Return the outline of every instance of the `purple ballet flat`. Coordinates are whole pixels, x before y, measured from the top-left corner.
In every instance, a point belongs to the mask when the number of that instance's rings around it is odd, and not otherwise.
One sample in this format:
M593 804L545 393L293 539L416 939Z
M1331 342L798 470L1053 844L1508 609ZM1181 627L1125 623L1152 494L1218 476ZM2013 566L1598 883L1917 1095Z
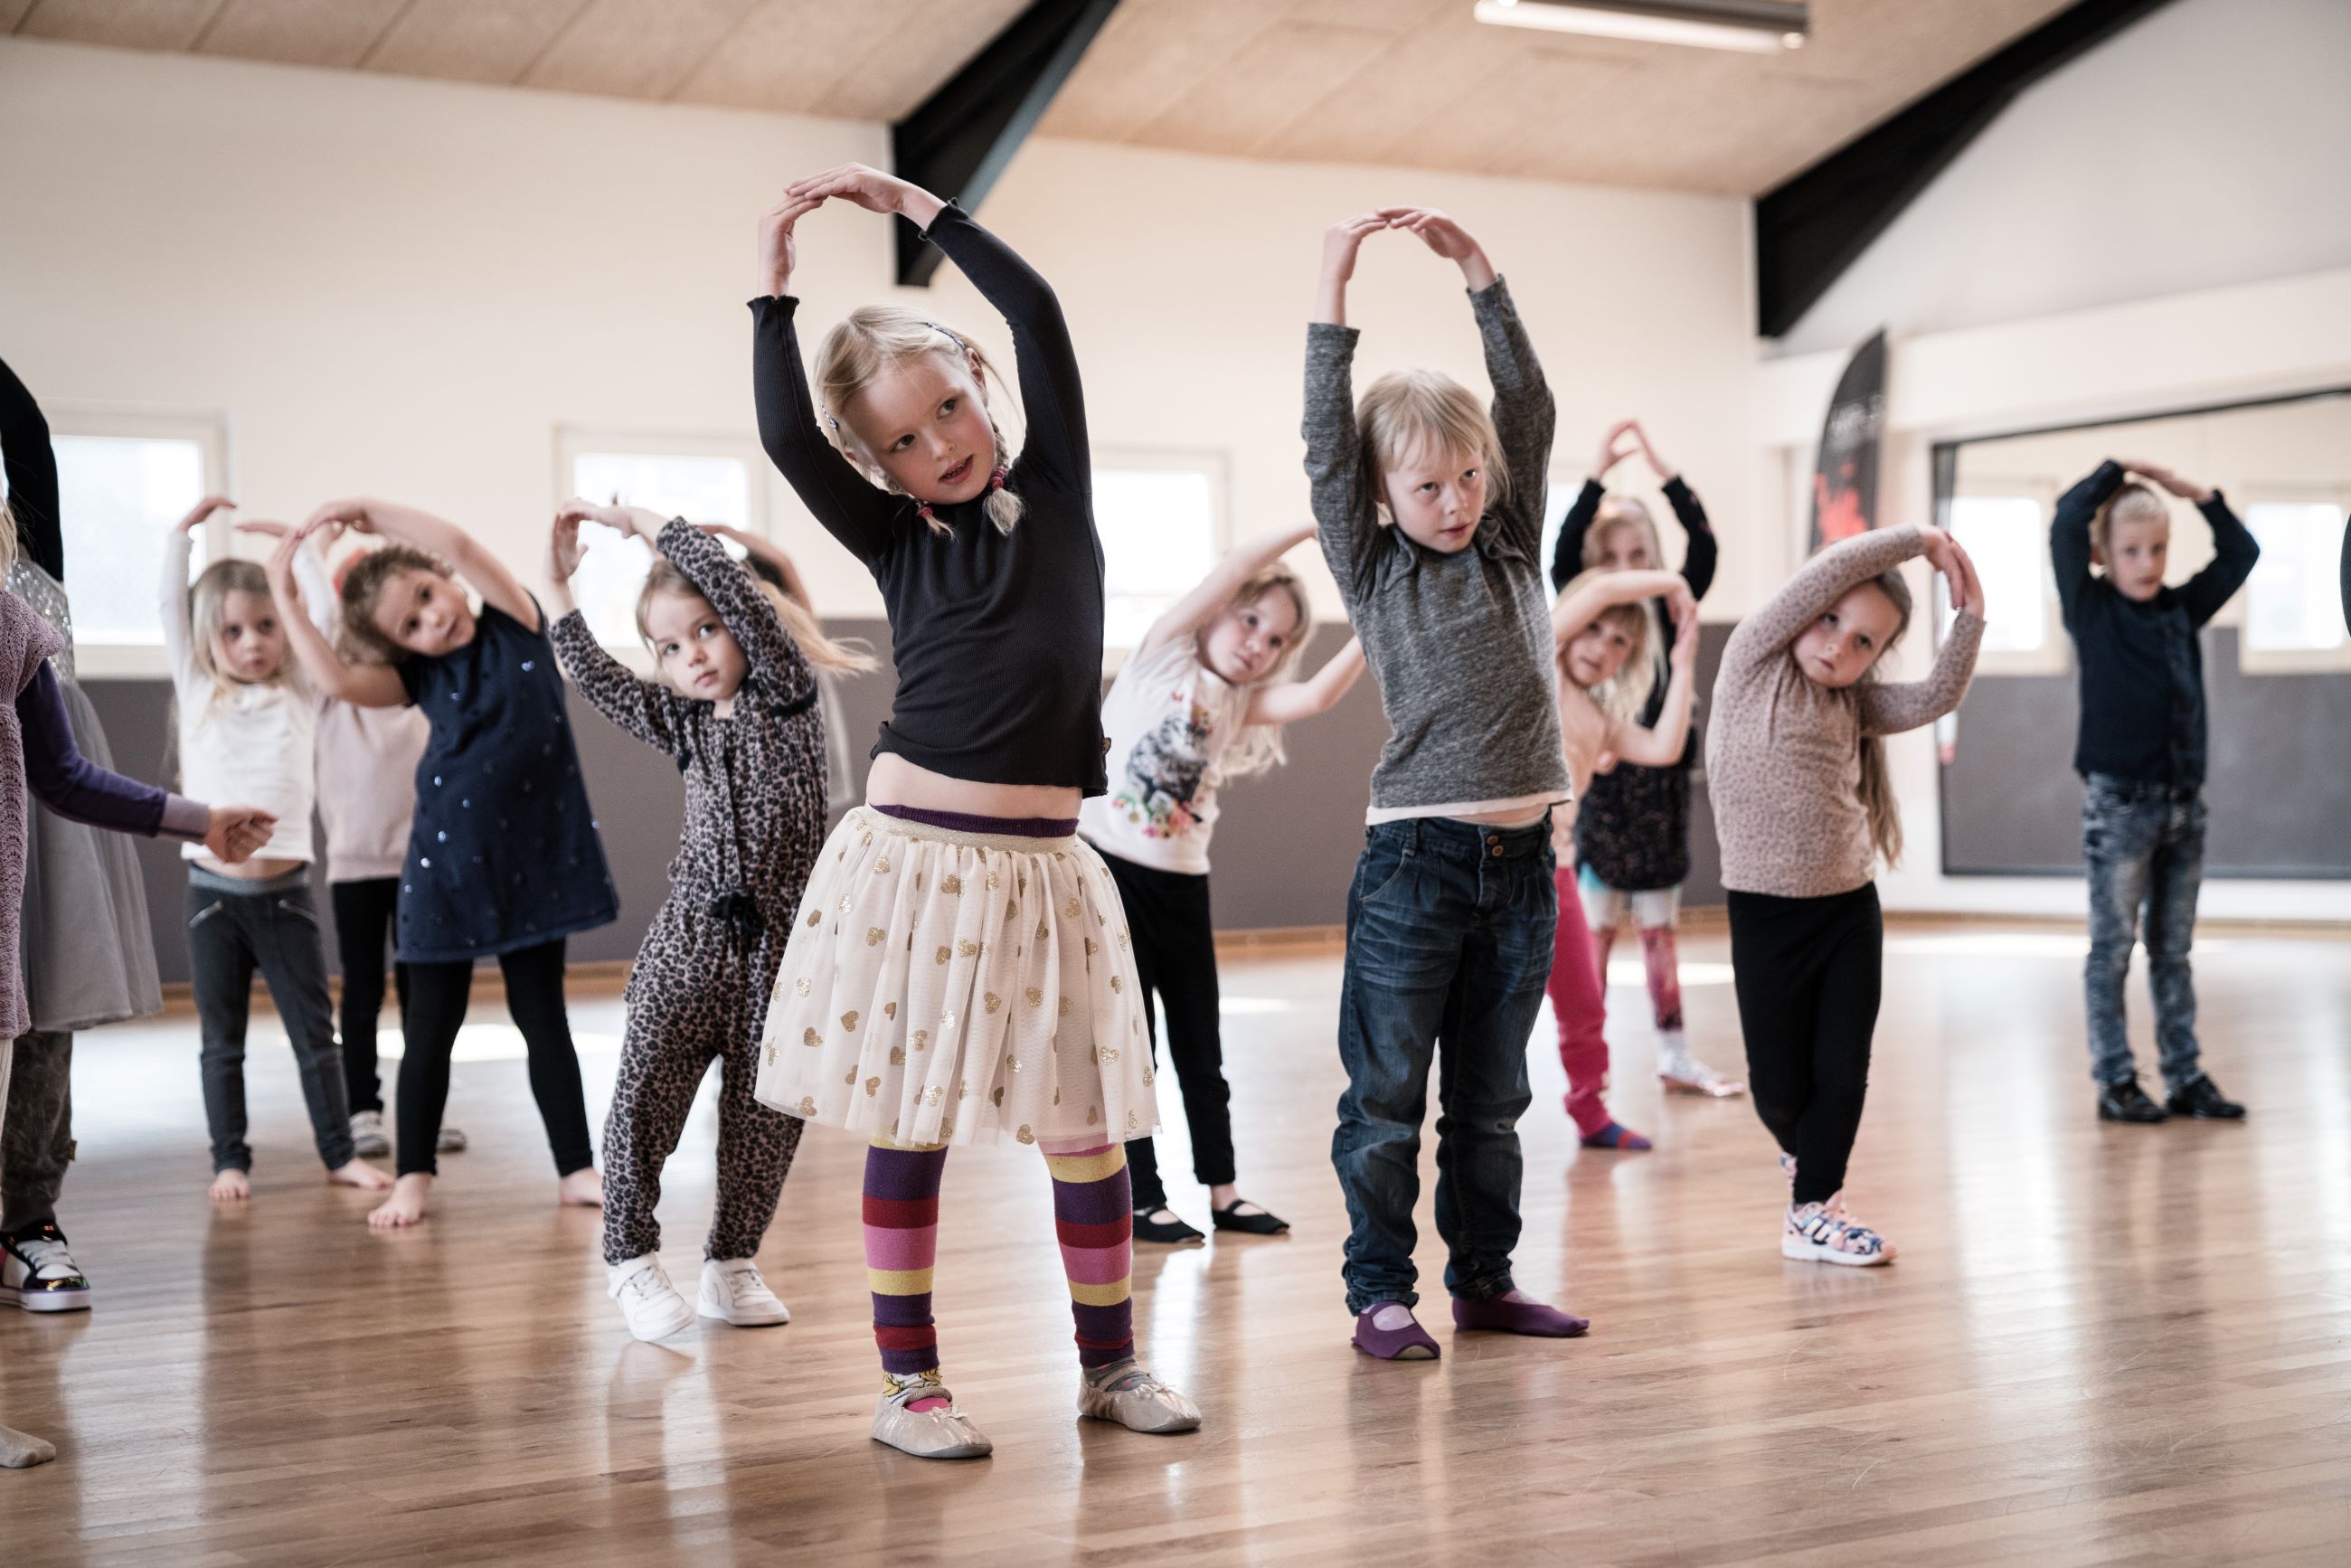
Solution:
M1589 1329L1589 1321L1531 1300L1497 1297L1480 1300L1454 1299L1451 1310L1458 1329L1495 1332L1539 1337L1580 1337Z
M1353 1343L1357 1350L1381 1360L1436 1360L1442 1354L1437 1342L1414 1320L1409 1308L1397 1301L1378 1301L1358 1316ZM1387 1328L1380 1328L1374 1321L1382 1312L1400 1312L1403 1320Z

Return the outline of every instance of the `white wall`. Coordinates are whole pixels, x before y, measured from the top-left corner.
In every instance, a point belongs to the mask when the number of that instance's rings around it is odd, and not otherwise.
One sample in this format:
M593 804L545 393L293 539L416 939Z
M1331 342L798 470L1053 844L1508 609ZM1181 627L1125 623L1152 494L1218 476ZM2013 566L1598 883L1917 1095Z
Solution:
M1855 344L1880 326L1914 335L2351 266L2351 99L2343 84L2351 58L2351 5L2342 0L2176 0L2029 90L1959 157L1782 340L1784 351L1800 353Z
M883 127L5 39L0 47L0 343L31 384L53 404L219 411L230 425L230 482L247 516L293 516L336 494L382 493L438 509L473 528L535 580L554 490L556 425L751 436L747 311L755 219L789 176L850 159L885 160ZM1322 227L1351 211L1403 199L1447 205L1479 233L1511 279L1561 394L1562 473L1577 473L1601 427L1618 413L1641 413L1724 520L1729 583L1777 570L1771 540L1740 526L1752 507L1747 217L1738 202L1363 169L1273 165L1046 142L1022 152L984 211L1060 287L1079 340L1098 446L1217 448L1228 456L1238 532L1268 530L1304 517L1298 429L1301 350ZM1452 269L1399 235L1372 247L1356 289L1367 372L1410 361L1441 365L1482 386L1475 336ZM883 220L830 208L804 225L800 287L813 328L890 290L891 235ZM872 586L775 485L779 534L801 557L826 612L877 612ZM1001 329L947 268L931 307L999 348Z

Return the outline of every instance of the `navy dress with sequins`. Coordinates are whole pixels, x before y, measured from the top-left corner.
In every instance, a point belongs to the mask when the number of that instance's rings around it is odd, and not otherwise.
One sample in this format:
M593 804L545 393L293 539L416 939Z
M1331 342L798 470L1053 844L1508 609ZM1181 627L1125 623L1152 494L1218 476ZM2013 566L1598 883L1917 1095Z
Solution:
M567 710L565 688L544 620L535 632L497 609L484 605L471 643L444 656L405 659L397 666L410 700L428 716L431 733L416 775L416 807L398 902L398 956L407 963L463 962L534 946L615 920L618 900L586 791Z

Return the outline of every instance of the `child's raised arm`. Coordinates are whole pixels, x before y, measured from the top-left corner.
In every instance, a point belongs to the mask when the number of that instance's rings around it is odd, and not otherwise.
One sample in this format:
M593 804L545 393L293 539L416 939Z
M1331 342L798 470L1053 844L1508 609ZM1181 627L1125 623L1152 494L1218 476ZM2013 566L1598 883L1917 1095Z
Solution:
M236 504L219 495L203 497L174 527L165 540L158 606L168 664L176 687L183 700L199 676L193 657L193 639L190 603L190 569L193 531L217 511L234 508Z
M1699 625L1695 597L1685 590L1674 604L1676 636L1668 659L1669 677L1657 723L1650 727L1623 725L1611 737L1610 749L1622 760L1639 766L1664 768L1677 766L1686 750L1694 699L1694 674Z
M1252 695L1243 725L1284 724L1326 712L1343 697L1362 674L1365 660L1360 638L1353 638L1311 678L1259 688Z
M304 531L336 523L409 544L443 558L482 595L483 601L535 633L543 628L538 603L502 561L459 526L413 507L370 497L329 502L314 512Z
M398 672L387 665L359 664L347 662L305 611L301 591L294 577L294 559L318 525L308 524L284 533L264 567L290 648L316 691L329 697L362 706L390 707L406 705L406 690Z
M1584 539L1604 498L1605 475L1627 455L1619 448L1623 437L1635 428L1635 421L1628 418L1613 424L1604 434L1588 476L1564 515L1555 543L1551 570L1552 588L1557 592L1580 573Z
M1385 217L1372 212L1344 219L1326 232L1315 309L1308 329L1301 433L1306 442L1305 467L1310 479L1310 501L1325 559L1343 594L1351 598L1368 586L1368 571L1380 537L1371 498L1363 493L1364 470L1352 389L1352 358L1359 334L1345 323L1345 293L1364 236L1389 226Z
M2182 587L2179 592L2193 626L2200 628L2214 617L2249 577L2259 559L2260 545L2217 490L2185 480L2171 470L2149 465L2132 464L2131 471L2199 508L2212 532L2214 558Z
M2072 629L2081 595L2091 581L2092 550L2090 526L2097 512L2126 481L2123 465L2110 459L2059 497L2053 512L2050 535L2053 567L2064 622Z
M758 534L726 524L704 523L695 525L704 533L732 540L743 547L749 556L771 568L779 579L783 595L813 616L816 612L813 600L791 557L778 544Z
M617 728L672 756L678 756L682 745L676 714L681 700L663 685L643 680L611 656L587 625L570 593L569 580L577 573L583 549L579 541L579 525L585 517L606 522L600 513L627 513L633 508L590 507L576 501L559 510L551 528L549 564L550 600L559 615L549 631L558 656L581 696ZM623 522L608 524L631 532Z
M1677 468L1666 463L1652 444L1637 420L1629 423L1641 453L1658 478L1662 489L1686 535L1687 544L1681 572L1695 599L1703 599L1708 591L1718 565L1719 548L1702 504L1687 486Z
M1554 605L1552 616L1555 647L1574 638L1607 608L1661 597L1668 599L1678 620L1682 601L1696 602L1685 580L1675 572L1656 570L1607 571L1572 594L1562 595Z
M1280 559L1288 550L1313 537L1316 529L1311 523L1237 546L1202 580L1152 624L1135 651L1138 655L1180 637L1190 637L1211 621L1253 575Z
M1864 736L1891 735L1933 723L1958 708L1970 682L1984 626L1985 601L1980 579L1962 546L1940 530L1925 529L1928 559L1948 582L1955 615L1929 674L1919 682L1868 685L1857 688L1857 713Z

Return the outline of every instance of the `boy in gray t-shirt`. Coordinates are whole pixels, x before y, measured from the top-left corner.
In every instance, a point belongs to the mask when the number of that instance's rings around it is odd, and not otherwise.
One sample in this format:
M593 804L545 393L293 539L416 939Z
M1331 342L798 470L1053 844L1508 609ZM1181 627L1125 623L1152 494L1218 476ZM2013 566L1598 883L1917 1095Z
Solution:
M1525 1057L1551 967L1557 908L1547 815L1569 796L1539 542L1554 410L1541 368L1504 286L1476 240L1441 212L1399 206L1349 218L1328 232L1316 316L1308 331L1303 431L1319 538L1378 682L1393 735L1373 776L1367 841L1350 892L1339 1044L1350 1083L1341 1100L1332 1155L1353 1221L1343 1269L1357 1348L1382 1359L1432 1359L1439 1347L1413 1318L1417 1160L1429 1072L1442 1038L1436 1221L1450 1252L1446 1279L1457 1327L1559 1337L1583 1333L1586 1322L1522 1296L1511 1280L1522 1163L1515 1124L1531 1101ZM1344 324L1344 291L1364 238L1386 228L1407 231L1462 267L1495 392L1490 413L1450 378L1422 370L1383 376L1355 403L1349 372L1357 333Z

